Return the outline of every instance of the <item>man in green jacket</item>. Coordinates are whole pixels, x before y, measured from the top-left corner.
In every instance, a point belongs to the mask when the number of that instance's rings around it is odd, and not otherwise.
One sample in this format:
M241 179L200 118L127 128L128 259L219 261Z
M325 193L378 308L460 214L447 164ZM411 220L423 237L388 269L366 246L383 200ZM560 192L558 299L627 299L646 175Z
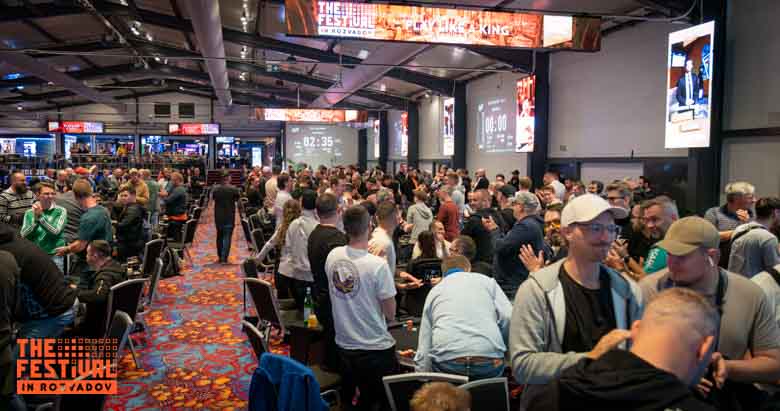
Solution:
M67 210L54 202L57 193L53 184L48 182L40 182L34 188L37 201L24 213L22 227L20 231L21 236L33 242L49 255L60 270L63 271L64 263L63 257L55 255L55 248L65 246L64 231L67 221Z

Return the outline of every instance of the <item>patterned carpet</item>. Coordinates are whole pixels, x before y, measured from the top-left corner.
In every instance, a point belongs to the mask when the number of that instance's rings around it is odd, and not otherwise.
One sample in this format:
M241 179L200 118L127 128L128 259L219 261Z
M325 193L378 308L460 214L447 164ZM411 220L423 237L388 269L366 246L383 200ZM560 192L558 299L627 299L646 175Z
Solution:
M248 391L252 373L256 367L256 361L245 334L241 330L242 300L241 273L238 263L249 255L238 220L233 235L233 244L228 266L216 264L217 259L215 243L216 231L213 222L213 208L209 207L198 227L192 251L193 265L185 264L181 276L161 280L153 308L146 318L147 330L133 335L142 368L136 368L129 353L121 360L119 376L119 394L109 399L104 409L118 411L123 410L242 410L248 407ZM280 341L272 341L271 350L276 353L287 354L288 350Z

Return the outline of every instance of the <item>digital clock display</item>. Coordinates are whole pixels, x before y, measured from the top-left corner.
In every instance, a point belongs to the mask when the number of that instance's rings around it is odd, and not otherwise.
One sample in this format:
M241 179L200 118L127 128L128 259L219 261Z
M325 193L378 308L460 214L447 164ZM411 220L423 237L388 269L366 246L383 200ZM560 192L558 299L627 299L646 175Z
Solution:
M288 162L295 164L304 163L315 167L321 165L331 166L351 164L357 162L357 129L330 125L300 124L292 124L288 123L285 130L285 136L286 146L285 150Z
M491 99L477 104L477 136L479 149L486 152L512 152L515 148L514 130L509 131L513 125L509 124L510 118L509 114L511 103L507 98L501 97Z

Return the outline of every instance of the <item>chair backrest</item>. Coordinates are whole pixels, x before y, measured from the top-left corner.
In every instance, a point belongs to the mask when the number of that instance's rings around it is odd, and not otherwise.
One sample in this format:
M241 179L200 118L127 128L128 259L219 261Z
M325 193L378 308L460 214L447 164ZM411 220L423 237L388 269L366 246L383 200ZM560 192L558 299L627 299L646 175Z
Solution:
M118 343L116 351L111 352L112 363L117 364L119 356L123 350L127 342L132 329L133 321L126 312L120 310L115 312L111 319L110 326L107 330L106 338L116 338Z
M260 218L256 213L249 215L249 221L251 230L262 229L262 222Z
M247 258L241 265L241 269L243 274L245 278L258 278L258 273L257 266L255 260L251 258Z
M149 289L146 305L150 307L154 299L156 293L156 289L164 267L164 263L162 258L157 258L154 271L150 279Z
M156 239L150 241L146 243L144 250L144 258L141 272L144 277L148 277L152 275L155 268L156 261L161 255L165 244L164 240L160 239Z
M471 394L472 405L471 409L475 411L487 410L492 411L509 411L510 407L509 402L509 395L507 378L502 377L479 380L471 382L460 386Z
M254 352L258 363L262 355L268 351L267 343L264 338L262 333L251 323L246 321L242 321L242 325L244 329L248 336L249 341L252 346Z
M468 382L468 378L464 376L451 374L437 373L408 373L383 377L383 383L387 397L391 407L392 411L410 411L409 401L417 390L423 385L429 382L447 382L456 385L461 385Z
M252 239L251 232L248 221L246 218L241 218L241 222L243 233L244 231L245 239L246 241L250 250L256 250L253 245L252 243Z
M431 278L442 276L441 266L442 260L438 258L427 258L423 259L420 259L415 262L413 270L410 274L424 281L429 282Z
M255 229L251 231L252 246L253 246L255 250L261 250L266 241L265 236L262 229Z
M193 212L193 216L192 218L197 221L199 221L202 214L202 208L200 207L196 207Z
M107 308L108 315L106 321L106 329L108 329L109 322L114 316L115 312L120 311L127 313L133 322L139 306L143 292L146 279L133 279L124 281L111 287L109 294Z
M244 278L243 280L249 292L256 309L259 319L279 328L284 335L285 328L282 322L278 302L274 293L273 286L268 282L255 278Z
M193 243L195 236L197 228L198 221L195 219L191 219L186 222L184 244L189 245Z

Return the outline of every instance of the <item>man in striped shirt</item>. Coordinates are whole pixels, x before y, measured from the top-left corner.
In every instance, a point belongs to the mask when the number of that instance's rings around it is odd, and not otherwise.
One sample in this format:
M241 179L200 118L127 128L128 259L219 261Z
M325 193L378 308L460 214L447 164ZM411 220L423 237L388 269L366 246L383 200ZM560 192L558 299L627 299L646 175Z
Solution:
M18 229L21 227L24 213L31 207L35 199L32 192L28 191L24 174L20 172L13 172L10 180L11 186L0 194L0 222L6 223Z
M20 234L37 245L50 256L61 271L63 271L63 256L55 256L55 249L65 245L64 230L67 220L67 210L54 202L56 191L53 184L48 182L41 182L34 187L38 201L33 204L31 209L27 210L24 215L23 222Z

